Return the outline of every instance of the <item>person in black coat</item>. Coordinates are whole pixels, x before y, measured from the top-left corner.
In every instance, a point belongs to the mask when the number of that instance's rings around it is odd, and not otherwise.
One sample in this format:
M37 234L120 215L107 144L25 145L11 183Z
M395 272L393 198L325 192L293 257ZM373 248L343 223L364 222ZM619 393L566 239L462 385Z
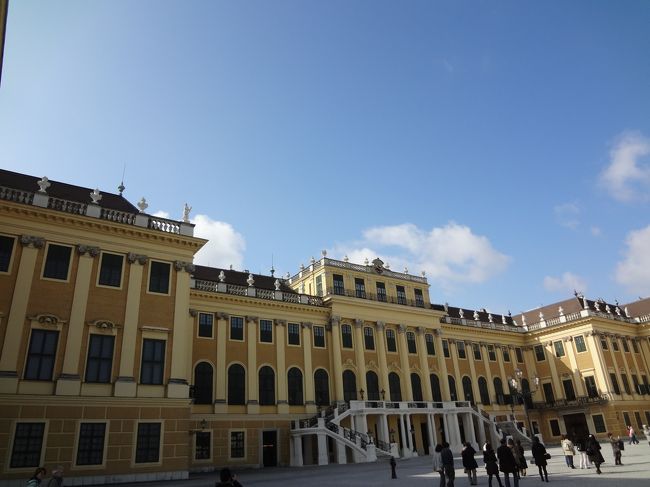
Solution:
M539 471L540 477L542 481L549 482L548 477L547 468L547 460L549 457L546 450L544 445L540 442L538 437L534 436L531 451L531 452Z
M593 434L589 434L586 443L586 452L588 457L590 461L596 465L596 473L601 475L600 465L605 462L601 452L601 447L599 443L596 439Z
M505 486L510 487L509 475L513 473L514 487L519 487L519 479L517 473L517 465L511 449L507 445L505 439L502 439L496 453L499 463L500 469L504 474Z
M497 459L494 451L490 443L486 443L484 447L484 451L483 456L484 461L489 480L489 487L492 487L492 477L496 475L497 482L498 480L499 487L503 487L499 474L499 468L497 463Z
M471 485L477 485L477 478L476 469L479 467L474 457L476 452L469 442L466 442L463 449L461 453L462 461L465 470L468 476Z

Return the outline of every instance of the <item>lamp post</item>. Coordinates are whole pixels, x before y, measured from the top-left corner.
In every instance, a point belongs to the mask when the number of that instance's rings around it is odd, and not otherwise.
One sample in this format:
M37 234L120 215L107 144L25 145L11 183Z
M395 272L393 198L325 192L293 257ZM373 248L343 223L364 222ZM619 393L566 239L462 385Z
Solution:
M516 398L518 402L522 402L529 435L533 434L532 426L529 415L528 402L539 387L539 378L536 376L532 379L535 387L533 390L525 390L522 383L523 377L523 372L519 369L515 369L515 377L512 377L509 381L510 390L513 397L513 402L511 406L512 413L514 418L514 398Z

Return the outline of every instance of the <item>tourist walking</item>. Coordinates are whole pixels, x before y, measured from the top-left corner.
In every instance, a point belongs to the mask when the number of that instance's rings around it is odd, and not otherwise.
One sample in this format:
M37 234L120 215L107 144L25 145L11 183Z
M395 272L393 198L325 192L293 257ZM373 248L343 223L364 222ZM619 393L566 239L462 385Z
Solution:
M45 468L41 467L37 467L35 471L31 478L27 481L26 487L39 487L41 483L41 482L46 475L47 472Z
M396 461L394 457L392 455L390 459L391 475L391 479L397 479L396 472Z
M628 428L629 444L639 444L635 431L632 425L628 425Z
M547 467L547 461L550 457L546 450L544 445L542 444L537 436L535 436L532 443L531 452L539 471L540 477L542 481L549 482L548 478Z
M589 469L591 464L587 455L586 450L586 439L582 438L577 440L575 444L578 452L580 455L580 469Z
M433 455L433 470L439 473L440 477L440 482L439 487L446 487L445 482L445 475L442 460L441 454L442 448L442 444L438 443L435 448Z
M508 475L513 474L514 487L519 487L519 480L516 472L517 468L514 456L511 449L507 445L505 439L502 439L496 453L498 460L500 469L504 474L504 479L505 487L511 487Z
M520 476L526 476L527 472L528 465L525 456L525 451L522 445L520 440L516 440L514 449L513 454L515 455L515 459L518 467Z
M644 424L645 425L642 425L643 432L647 441L649 441L648 442L650 446L650 428L649 426Z
M498 482L499 487L503 487L499 474L499 469L497 461L496 455L490 443L485 443L483 457L485 465L489 480L488 487L492 487L492 479L495 475Z
M622 453L622 449L624 449L624 445L622 440L618 437L619 438L615 438L611 432L608 432L608 438L611 445L615 461L615 465L622 465L621 459Z
M604 463L604 459L601 452L601 447L599 443L593 434L589 434L586 443L586 452L588 456L590 461L596 466L596 473L601 474L600 464Z
M220 482L216 483L214 487L243 487L241 483L236 480L236 475L232 473L230 469L225 467L220 470Z
M573 442L565 435L561 435L561 445L565 458L566 466L572 469L575 469L574 462L575 448Z
M443 467L444 473L446 477L447 481L447 487L454 487L455 474L453 454L451 451L447 442L443 442L443 447L441 452L441 456Z
M464 447L461 453L462 461L464 469L467 474L469 479L470 485L477 485L477 475L476 471L478 467L475 457L476 452L469 442L465 442Z
M47 482L47 487L62 487L63 481L63 476L64 470L62 466L58 464L52 471L52 478Z

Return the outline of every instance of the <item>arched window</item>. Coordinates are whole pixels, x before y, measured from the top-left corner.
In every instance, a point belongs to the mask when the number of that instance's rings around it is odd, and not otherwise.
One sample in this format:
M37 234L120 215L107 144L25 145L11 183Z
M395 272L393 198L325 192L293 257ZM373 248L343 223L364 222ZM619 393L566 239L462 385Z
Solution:
M345 370L342 375L343 377L344 401L348 402L352 400L357 400L356 377L354 373L350 370Z
M398 374L394 372L390 372L388 378L389 384L390 400L395 402L402 401L400 378Z
M330 404L329 387L329 380L327 371L323 369L318 369L314 374L315 396L315 401L318 406L326 406Z
M245 391L246 381L245 370L243 366L239 364L232 364L228 369L228 405L245 405Z
M303 379L302 372L297 367L292 367L288 372L287 378L288 394L288 405L303 405Z
M435 374L430 374L430 379L432 394L433 401L438 402L442 402L442 397L440 383L438 376Z
M420 376L416 373L411 373L410 379L411 379L412 392L413 396L413 401L422 402L423 398L421 382Z
M462 380L462 383L464 398L465 401L468 401L474 404L474 399L471 380L468 376L464 376Z
M448 381L450 393L450 400L453 401L457 401L458 399L455 379L453 376L449 375L448 377Z
M479 377L478 382L478 386L482 405L490 405L490 399L487 381L484 377Z
M213 368L208 362L200 362L195 366L194 389L194 404L213 404Z
M259 371L259 405L275 405L275 374L272 368L268 366L263 366Z
M376 400L374 401L380 400L379 383L377 374L373 371L367 371L366 376L366 382L368 390L367 393L367 397L369 401Z
M496 397L497 404L501 405L505 404L505 400L502 381L499 377L494 377L493 381Z

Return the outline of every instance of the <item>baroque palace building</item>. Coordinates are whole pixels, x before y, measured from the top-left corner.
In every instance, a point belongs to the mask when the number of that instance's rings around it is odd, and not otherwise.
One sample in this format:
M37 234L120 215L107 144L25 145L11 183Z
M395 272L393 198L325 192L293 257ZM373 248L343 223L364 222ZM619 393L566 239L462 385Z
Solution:
M394 271L379 259L361 264L322 256L285 278L193 265L194 255L207 241L196 237L187 210L180 222L148 215L144 198L135 207L120 194L107 193L0 169L0 486L18 486L39 466L64 465L69 485L186 478L192 471L212 470L227 465L237 468L375 461L383 456L427 455L444 439L458 452L464 440L479 445L508 434L525 441L536 433L547 443L557 443L561 434L573 436L623 434L627 423L639 428L650 421L650 298L620 305L577 295L565 301L514 316L431 303L426 276Z

